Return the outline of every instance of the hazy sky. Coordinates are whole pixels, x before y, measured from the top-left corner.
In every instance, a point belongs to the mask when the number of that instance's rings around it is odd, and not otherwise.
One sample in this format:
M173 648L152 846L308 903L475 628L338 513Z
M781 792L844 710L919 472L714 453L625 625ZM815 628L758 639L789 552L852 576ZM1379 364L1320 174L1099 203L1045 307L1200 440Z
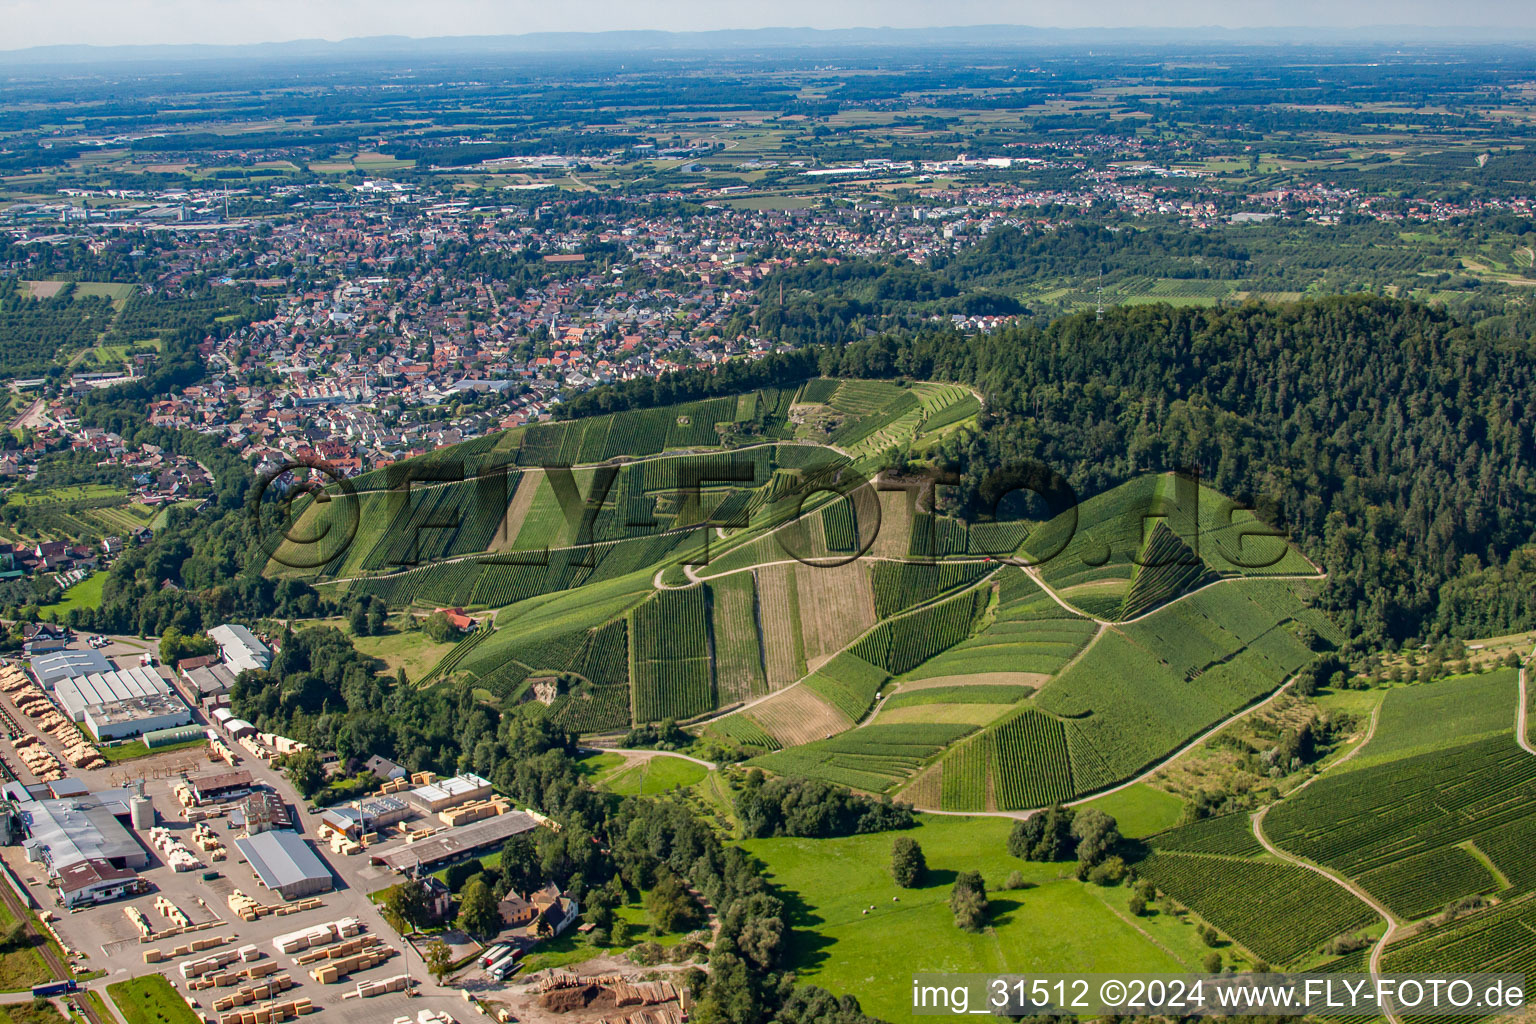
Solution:
M538 0L106 0L0 0L0 49L64 43L236 43L384 35L435 36L613 29L704 29L774 27L919 27L1000 24L1076 27L1114 26L1225 27L1419 25L1536 27L1536 4L1526 0L1209 0L1096 0L1092 4L1037 0L929 0L779 0L772 4L722 0Z

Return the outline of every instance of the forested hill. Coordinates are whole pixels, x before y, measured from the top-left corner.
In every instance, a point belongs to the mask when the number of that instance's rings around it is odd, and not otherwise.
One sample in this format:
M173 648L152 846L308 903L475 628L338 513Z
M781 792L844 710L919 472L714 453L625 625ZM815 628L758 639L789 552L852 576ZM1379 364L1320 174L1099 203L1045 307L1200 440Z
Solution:
M1010 461L1039 460L1064 474L1083 498L1146 472L1195 466L1218 491L1255 500L1331 573L1324 601L1362 640L1402 640L1456 627L1457 601L1440 610L1440 585L1506 560L1515 549L1536 540L1536 348L1527 330L1517 341L1461 323L1441 311L1410 303L1370 297L1338 297L1300 303L1209 309L1138 306L1064 318L1043 327L1019 327L980 337L944 330L890 335L819 351L820 369L826 375L956 380L978 387L988 399L981 432L948 440L939 455L962 475L971 499L986 472ZM754 379L803 373L805 352L711 378L699 375L584 396L575 411L690 397L716 388L736 390Z

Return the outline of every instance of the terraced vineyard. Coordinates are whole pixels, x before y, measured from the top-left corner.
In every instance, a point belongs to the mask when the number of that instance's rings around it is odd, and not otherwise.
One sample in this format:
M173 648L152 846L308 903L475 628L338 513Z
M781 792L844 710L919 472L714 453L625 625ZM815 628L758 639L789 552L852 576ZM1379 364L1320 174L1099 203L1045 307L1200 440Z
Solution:
M1371 908L1326 878L1300 867L1269 861L1188 854L1157 852L1137 864L1137 872L1258 956L1275 965L1289 964L1312 954L1336 936L1353 933L1379 919Z
M926 725L873 725L824 740L754 758L748 764L781 773L822 779L869 792L882 793L914 774L947 746L973 731L973 727L961 725L930 724Z
M1264 855L1264 848L1253 833L1253 823L1247 814L1239 812L1215 818L1206 818L1162 832L1148 839L1147 843L1156 849L1177 853L1212 853L1232 857L1258 857Z
M675 591L662 590L630 614L629 631L635 639L631 649L635 716L640 721L689 718L706 712L716 706L709 649L711 644L705 589L698 587Z
M1280 847L1351 875L1404 916L1418 917L1440 909L1451 900L1492 890L1494 881L1479 860L1460 845L1473 842L1505 875L1525 880L1531 877L1530 852L1509 846L1505 832L1526 827L1536 809L1536 760L1516 746L1508 734L1324 777L1297 797L1280 803L1268 816L1265 833ZM1484 845L1504 855L1508 871Z
M1278 686L1310 654L1300 637L1325 645L1338 632L1305 605L1304 583L1243 580L1188 596L1190 589L1242 570L1213 559L1199 529L1236 530L1211 507L1224 499L1168 475L1138 479L1087 501L1074 537L1057 521L964 521L900 490L843 490L875 471L888 451L949 430L977 413L977 398L954 384L818 379L801 385L499 432L357 479L357 500L311 501L299 522L320 534L356 519L356 542L313 570L274 563L273 572L311 577L330 595L370 594L395 607L497 609L494 628L453 650L427 682L448 680L498 704L528 703L534 680L558 680L560 691L544 713L576 731L606 731L667 718L698 721L694 728L776 770L814 771L866 790L893 791L932 765L933 799L951 806L1021 809L1080 796L1123 778L1211 722ZM1024 571L992 557L1024 547L1035 556L1059 539L1061 552L1037 571L1072 606L1136 623L1106 627L1064 605ZM939 730L919 756L870 753L870 738L922 727ZM935 766L947 743L981 733L953 763ZM451 480L458 465L492 471L487 479ZM408 476L409 493L388 488Z
M1536 943L1531 940L1536 931L1536 898L1527 897L1512 901L1451 926L1434 930L1388 949L1382 960L1382 970L1395 973L1426 972L1498 972L1527 973L1536 972Z
M1037 711L1027 710L991 731L991 759L994 766L997 806L1005 810L1036 808L1062 802L1075 795L1064 728L1060 721Z

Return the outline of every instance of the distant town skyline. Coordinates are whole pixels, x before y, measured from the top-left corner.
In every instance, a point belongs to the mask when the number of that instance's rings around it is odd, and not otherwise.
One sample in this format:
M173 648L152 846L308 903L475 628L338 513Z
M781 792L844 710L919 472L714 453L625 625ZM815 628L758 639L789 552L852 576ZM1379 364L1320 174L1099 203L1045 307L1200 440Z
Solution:
M916 0L846 0L834 3L784 0L770 8L677 0L598 0L561 4L472 0L443 0L427 5L401 0L269 0L243 4L228 0L6 0L0 7L6 26L3 50L62 45L242 44L321 39L334 40L394 35L419 38L613 30L689 31L781 27L824 29L875 28L926 28L1003 24L1052 28L1285 28L1356 29L1385 25L1507 30L1527 39L1536 28L1536 4L1506 0L1447 5L1437 0L1357 0L1345 3L1322 0L1266 0L1237 4L1215 0L1177 0L1151 5L1121 0L1070 6L1034 0L1005 3L957 0L940 5Z

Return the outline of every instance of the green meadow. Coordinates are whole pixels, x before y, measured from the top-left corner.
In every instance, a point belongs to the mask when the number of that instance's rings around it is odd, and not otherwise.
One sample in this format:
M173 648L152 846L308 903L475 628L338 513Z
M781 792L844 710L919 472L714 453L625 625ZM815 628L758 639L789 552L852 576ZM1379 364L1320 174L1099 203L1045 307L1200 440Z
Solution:
M920 826L911 830L833 839L776 838L747 841L742 845L767 865L769 878L789 904L794 935L790 961L801 981L858 997L865 1012L893 1022L909 1017L912 974L917 972L1084 971L1178 972L1196 969L1207 951L1184 915L1153 913L1137 919L1126 908L1131 892L1127 886L1101 887L1076 881L1075 863L1031 864L1009 857L1005 847L1012 819L920 816ZM990 926L976 935L957 929L947 903L955 876L963 870L980 870L986 882L991 910ZM891 844L898 834L915 838L924 851L930 873L920 889L898 888L889 874ZM1005 880L1015 869L1025 877L1027 888L1004 891Z

